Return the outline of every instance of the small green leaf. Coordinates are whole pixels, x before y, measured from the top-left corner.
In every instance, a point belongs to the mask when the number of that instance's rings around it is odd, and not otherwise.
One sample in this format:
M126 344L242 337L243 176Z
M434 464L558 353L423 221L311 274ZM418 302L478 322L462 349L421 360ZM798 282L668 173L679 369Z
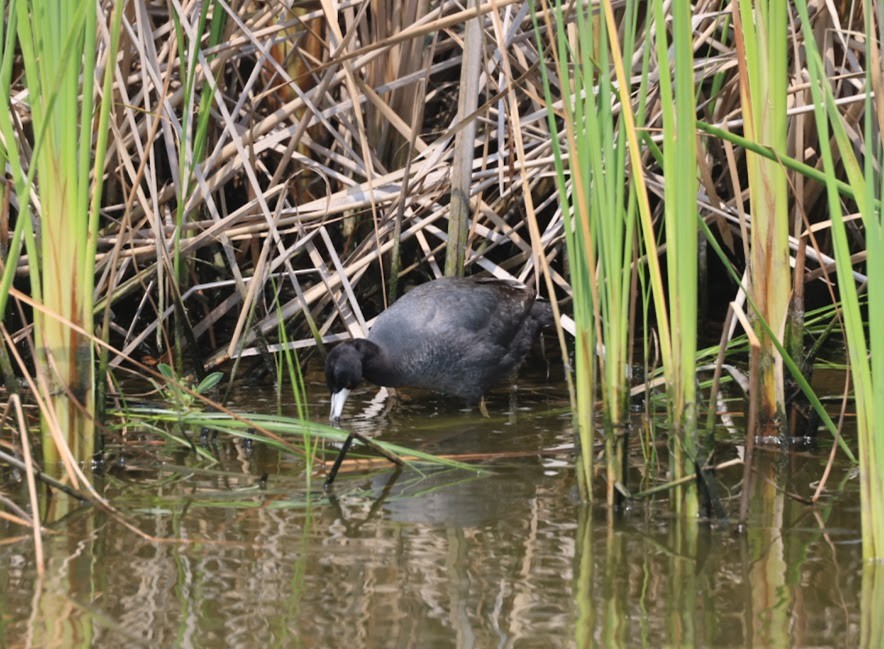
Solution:
M195 391L199 394L203 394L217 385L223 379L223 373L219 371L218 372L214 372L205 377L196 388Z

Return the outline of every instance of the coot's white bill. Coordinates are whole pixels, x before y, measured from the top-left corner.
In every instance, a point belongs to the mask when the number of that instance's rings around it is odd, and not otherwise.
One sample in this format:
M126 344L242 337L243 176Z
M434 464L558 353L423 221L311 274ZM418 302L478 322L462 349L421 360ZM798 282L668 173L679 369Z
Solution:
M350 390L346 388L343 388L338 391L331 394L331 405L330 420L333 421L340 419L344 405L349 394L350 394Z

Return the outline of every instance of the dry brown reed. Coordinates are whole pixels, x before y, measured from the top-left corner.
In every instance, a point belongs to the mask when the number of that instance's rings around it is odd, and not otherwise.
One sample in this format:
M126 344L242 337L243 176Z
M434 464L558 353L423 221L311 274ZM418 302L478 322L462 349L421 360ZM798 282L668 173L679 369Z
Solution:
M286 348L306 348L363 333L386 302L392 255L400 256L396 279L419 282L441 273L448 236L451 179L458 133L473 133L468 208L470 218L464 264L468 273L485 273L541 285L539 268L549 274L542 291L562 300L570 296L562 217L554 187L554 166L538 65L550 65L548 52L537 52L528 2L480 0L475 7L449 0L311 2L288 11L283 3L254 0L154 0L127 4L119 56L98 66L113 65L115 102L106 167L106 196L96 262L96 317L107 316L109 342L122 351L110 359L111 370L142 354L161 357L170 353L175 312L185 315L200 372L234 358L258 355L284 347L273 343L279 316L268 278L280 285L279 310L292 332ZM700 93L699 119L738 134L743 127L729 2L700 0L694 4L695 81ZM752 224L745 175L745 151L724 139L710 136L699 142L701 175L698 209L737 265L744 262ZM852 33L859 11L836 13L836 3L821 3L813 17L842 108L857 131L862 116L864 48ZM807 249L803 263L816 283L830 282L818 269L831 266L822 186L790 171L792 251ZM789 76L789 154L811 166L819 164L814 129L809 127L810 99L800 56L800 30L791 30ZM478 108L459 120L457 114L465 23L472 18L480 24ZM644 173L658 217L663 201L659 162L652 153L661 119L659 92L652 75L646 98ZM200 28L200 10L223 14L223 35L215 46ZM30 138L27 95L13 92L13 110L22 142ZM182 134L193 133L204 95L209 116L204 151ZM98 52L106 52L108 3L103 1ZM630 79L637 89L644 43L638 42ZM185 276L176 278L171 267L176 248L187 261ZM21 255L17 274L24 280L30 260ZM28 335L28 322L10 335L17 342ZM196 67L192 89L184 81L189 64ZM651 70L670 64L651 53ZM12 196L7 220L14 219L18 198Z

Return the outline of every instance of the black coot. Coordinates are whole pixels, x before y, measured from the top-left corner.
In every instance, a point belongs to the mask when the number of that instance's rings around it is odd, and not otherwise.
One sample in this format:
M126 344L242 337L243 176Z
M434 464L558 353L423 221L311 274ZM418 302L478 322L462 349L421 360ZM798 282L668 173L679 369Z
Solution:
M496 279L442 278L421 285L408 292L378 317L367 338L343 342L329 353L326 364L327 384L332 394L331 420L339 419L348 394L363 378L377 385L393 387L407 386L428 389L461 397L472 403L478 401L487 390L513 372L524 359L541 328L550 325L553 320L550 304L536 301L533 290Z

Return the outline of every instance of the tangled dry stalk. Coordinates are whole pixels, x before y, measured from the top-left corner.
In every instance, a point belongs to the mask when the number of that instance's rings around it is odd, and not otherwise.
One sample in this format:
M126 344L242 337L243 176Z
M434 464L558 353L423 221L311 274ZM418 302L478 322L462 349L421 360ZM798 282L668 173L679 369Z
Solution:
M539 263L547 267L559 299L569 296L562 217L553 186L552 153L538 65L551 65L547 53L536 50L529 2L508 0L471 5L445 0L310 2L287 9L283 3L252 0L187 1L126 3L121 50L115 61L107 61L107 2L103 4L99 75L107 64L115 66L115 112L106 169L108 188L97 263L98 311L109 309L110 337L123 353L110 361L116 367L129 355L166 353L172 340L170 318L181 304L206 367L276 348L263 339L275 332L280 312L294 333L287 347L307 347L364 332L371 315L383 308L391 275L440 275L446 242L454 160L467 148L470 225L466 257L468 270L535 282ZM728 1L700 0L694 10L697 85L705 120L739 133L741 116ZM701 212L737 258L744 254L734 244L749 228L741 149L713 136L701 141ZM862 111L861 46L849 33L859 12L828 13L834 3L818 3L816 18L845 110L857 122ZM809 94L801 70L799 33L793 33L791 143L811 165L817 163L812 131L807 124ZM803 249L811 223L825 234L821 186L794 174L794 249ZM481 47L468 49L479 69L479 88L459 87L460 69L464 64L464 25L471 20L481 25ZM23 142L28 136L27 95L20 92L13 104ZM654 140L660 106L652 88L645 137ZM659 167L649 148L645 158L650 191L660 192ZM829 264L824 243L808 248L808 263ZM470 93L478 93L478 108L459 121L457 111ZM213 39L201 10L223 20L221 36ZM455 138L468 124L476 127L473 141ZM267 288L272 277L280 288L279 305ZM521 146L516 146L512 124L519 124ZM185 263L176 276L176 249ZM24 274L29 260L22 256L19 271ZM528 226L532 221L539 226L533 239ZM527 190L534 210L525 211Z

